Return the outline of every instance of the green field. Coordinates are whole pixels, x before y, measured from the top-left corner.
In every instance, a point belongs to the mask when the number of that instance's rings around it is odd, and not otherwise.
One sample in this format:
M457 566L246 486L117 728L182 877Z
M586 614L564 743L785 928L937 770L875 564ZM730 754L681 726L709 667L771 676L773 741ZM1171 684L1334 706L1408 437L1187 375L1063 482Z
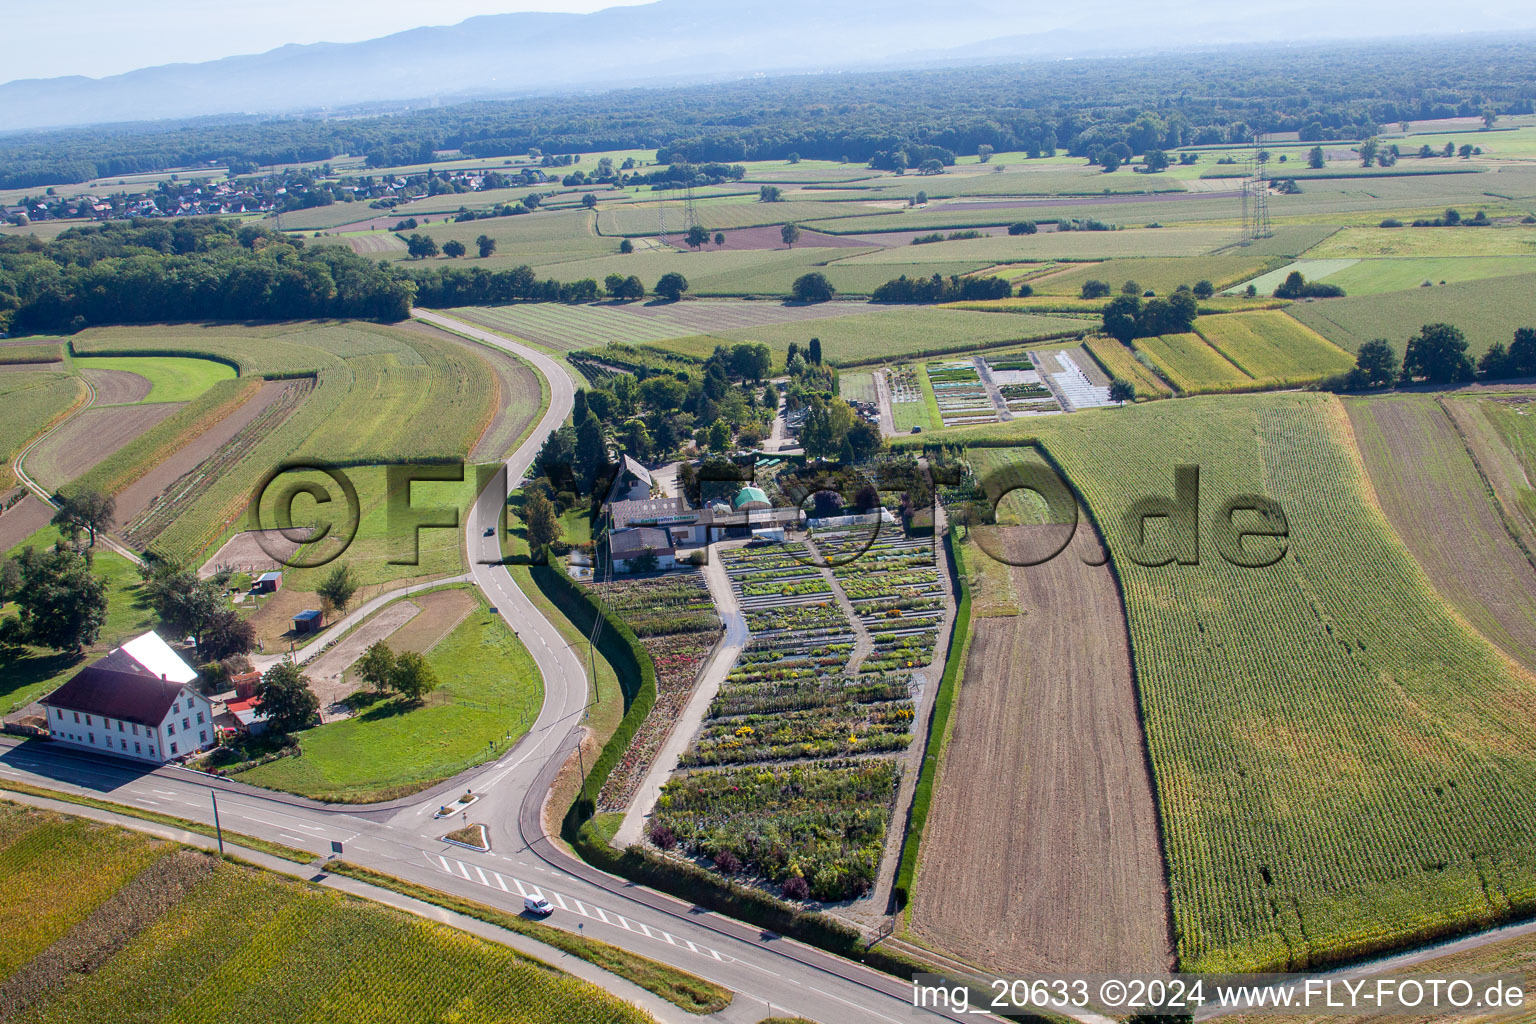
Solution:
M516 305L492 307L467 307L449 310L450 315L481 324L493 330L554 351L572 351L615 343L635 344L687 336L696 332L690 328L681 328L661 319L626 313L623 306L593 305L568 305L556 303L529 303Z
M187 402L193 400L218 382L236 377L233 366L207 359L162 357L79 358L75 365L80 369L96 369L132 373L147 379L151 385L150 392L139 402L144 403Z
M1536 726L1529 713L1529 682L1447 608L1365 492L1363 472L1338 401L1327 396L1289 394L1191 399L958 431L951 437L1039 437L1083 495L1106 535L1124 592L1171 877L1171 897L1180 970L1298 969L1414 944L1525 913L1536 896ZM1140 523L1126 513L1143 496L1173 494L1172 466L1199 464L1202 514L1237 494L1265 494L1282 505L1289 522L1288 554L1269 568L1244 568L1227 562L1207 531L1197 565L1143 566L1133 559ZM1149 528L1147 562L1169 550L1164 533Z
M399 911L114 827L6 804L0 806L0 857L8 882L0 934L0 979L14 980L13 996L31 1001L22 1019L35 1022L216 1020L230 1024L357 1020L416 1024L420 1021L639 1024L653 1018L597 987L496 943ZM73 959L99 951L103 955L89 970L73 970ZM147 914L133 920L124 904ZM168 971L179 980L165 985Z
M697 202L698 222L710 232L794 222L801 223L817 218L852 216L877 220L888 214L884 209L853 203L790 201L763 203L748 198ZM597 229L603 236L657 235L660 224L660 211L657 203L637 203L600 209ZM682 203L674 200L665 204L669 237L683 232L684 213Z
M1354 363L1353 357L1281 311L1255 311L1197 318L1194 329L1202 338L1248 376L1268 384L1296 384L1347 371Z
M1366 295L1295 304L1287 308L1287 313L1346 350L1355 351L1368 339L1387 338L1401 357L1408 338L1426 323L1447 322L1461 329L1468 338L1470 355L1475 359L1496 340L1508 345L1516 328L1536 325L1536 314L1530 303L1536 284L1536 273L1375 295Z
M1370 295L1419 288L1427 280L1433 285L1450 284L1523 274L1536 274L1536 258L1515 256L1503 257L1479 257L1380 258L1356 261L1346 269L1329 275L1328 282L1343 287L1349 296Z
M727 339L762 341L782 360L791 341L804 347L811 337L820 337L824 359L836 365L865 365L928 354L964 351L1086 330L1093 325L1079 319L1021 314L998 314L923 307L896 307L883 312L719 332ZM663 342L654 346L665 349L670 346Z
M934 262L955 261L1020 262L1054 258L1089 259L1124 257L1172 257L1200 255L1236 241L1238 233L1226 228L1177 227L1157 229L1136 228L1119 231L1046 231L1031 235L996 235L975 239L931 243L920 246L898 246L851 258L848 262L888 264L908 262L918 258ZM920 257L912 250L920 250Z
M1536 228L1518 227L1463 227L1391 228L1347 227L1336 233L1306 253L1309 259L1365 258L1378 257L1513 256L1536 256ZM1474 211L1464 212L1464 217L1470 217Z
M85 390L79 379L61 373L18 371L0 375L0 443L0 487L9 488L16 480L11 466L14 458L25 445L56 419L60 417L85 396Z
M586 210L562 210L458 222L433 218L434 222L400 233L407 236L418 233L431 237L441 246L450 239L462 242L469 251L465 257L455 260L443 258L433 261L429 265L463 268L504 269L523 263L536 267L617 253L619 243L617 239L599 237L593 229L594 215ZM496 253L486 259L478 258L476 241L483 234L497 242ZM406 250L401 247L392 256L411 265ZM550 271L545 272L564 279L575 279ZM400 220L410 215L400 212Z
M371 802L407 795L505 752L535 720L542 698L542 679L530 656L502 619L482 605L426 655L443 684L416 707L392 697L367 707L354 717L299 733L302 756L281 758L239 774L241 781L330 801Z
M154 538L154 547L176 557L197 560L248 504L250 488L271 468L288 459L320 459L352 466L466 457L493 416L492 370L472 346L399 328L363 323L299 323L249 327L227 325L92 329L75 337L75 351L97 356L124 349L214 355L239 364L243 376L314 374L316 384L292 413L263 432L254 446L234 464L207 480L204 490ZM196 416L199 423L222 414L208 406L232 381L215 385L197 401L156 426L81 477L80 484L113 492L170 453Z
M1084 345L1111 377L1128 381L1136 387L1138 397L1152 398L1170 396L1173 392L1151 369L1140 361L1132 350L1115 339L1101 336L1088 339Z
M1242 294L1250 285L1259 296L1270 296L1283 283L1290 273L1299 271L1309 282L1329 278L1331 283L1337 283L1333 278L1342 271L1358 263L1358 259L1308 259L1288 263L1254 278L1241 281L1227 289L1228 294Z
M1198 334L1188 333L1135 339L1136 352L1144 353L1153 363L1161 375L1183 393L1193 394L1240 389L1255 386L1255 381L1208 344Z

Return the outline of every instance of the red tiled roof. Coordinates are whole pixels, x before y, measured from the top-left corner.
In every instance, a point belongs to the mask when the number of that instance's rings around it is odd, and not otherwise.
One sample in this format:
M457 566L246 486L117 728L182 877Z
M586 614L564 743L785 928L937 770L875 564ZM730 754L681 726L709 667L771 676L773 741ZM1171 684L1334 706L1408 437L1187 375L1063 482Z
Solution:
M91 664L40 701L44 705L157 727L164 719L171 706L181 695L183 684L142 674L118 671Z

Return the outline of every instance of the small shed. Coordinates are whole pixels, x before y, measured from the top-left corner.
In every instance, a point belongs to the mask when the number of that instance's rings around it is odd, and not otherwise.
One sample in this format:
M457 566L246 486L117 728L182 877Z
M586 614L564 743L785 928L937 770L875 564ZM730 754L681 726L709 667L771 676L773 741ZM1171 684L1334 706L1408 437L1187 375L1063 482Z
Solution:
M239 699L247 699L253 697L262 679L262 673L253 671L246 673L232 675L229 680Z
M292 617L293 627L293 632L297 634L319 633L323 624L323 616L320 610L309 609L301 611Z
M279 590L282 584L282 573L278 571L270 571L261 574L256 579L252 587L252 593L274 593Z
M237 723L238 730L256 736L265 733L267 729L267 716L258 710L259 701L255 697L227 703L227 710Z

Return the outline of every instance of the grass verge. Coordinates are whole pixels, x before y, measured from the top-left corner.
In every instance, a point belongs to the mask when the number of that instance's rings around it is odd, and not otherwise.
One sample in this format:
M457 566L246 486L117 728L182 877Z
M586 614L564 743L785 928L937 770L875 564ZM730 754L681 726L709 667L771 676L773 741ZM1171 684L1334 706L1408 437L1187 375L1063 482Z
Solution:
M693 1014L712 1014L730 1005L734 995L732 991L692 974L603 942L571 934L555 927L530 921L510 912L447 894L379 872L343 861L328 864L327 870L459 913L528 937L580 958L629 981Z
M212 825L87 796L52 790L22 782L0 779L0 789L61 801L137 818L213 838L218 834ZM311 863L319 858L318 854L225 829L222 833L227 841L250 850L267 854L300 864Z

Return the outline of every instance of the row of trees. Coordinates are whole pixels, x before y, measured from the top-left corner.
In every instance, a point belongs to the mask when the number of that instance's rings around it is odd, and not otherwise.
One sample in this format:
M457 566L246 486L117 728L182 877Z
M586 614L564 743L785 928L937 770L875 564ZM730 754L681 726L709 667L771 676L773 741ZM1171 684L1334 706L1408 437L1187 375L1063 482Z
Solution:
M1015 294L1010 282L998 277L963 278L953 275L947 278L936 272L929 278L909 278L905 275L876 287L872 295L872 300L879 303L908 304L938 303L965 300L986 300L1007 298ZM1020 287L1018 294L1024 296L1032 295L1033 289L1027 284Z
M1379 338L1364 342L1357 353L1356 367L1324 384L1332 389L1359 390L1417 383L1448 384L1519 377L1536 376L1536 328L1517 328L1510 345L1495 341L1475 363L1468 353L1468 341L1458 328L1444 323L1425 324L1408 341L1400 364L1395 350L1388 340Z
M1140 296L1133 294L1121 294L1112 299L1105 307L1102 314L1103 332L1126 344L1136 338L1190 332L1199 311L1192 290L1182 286L1166 300L1154 297L1144 302Z

